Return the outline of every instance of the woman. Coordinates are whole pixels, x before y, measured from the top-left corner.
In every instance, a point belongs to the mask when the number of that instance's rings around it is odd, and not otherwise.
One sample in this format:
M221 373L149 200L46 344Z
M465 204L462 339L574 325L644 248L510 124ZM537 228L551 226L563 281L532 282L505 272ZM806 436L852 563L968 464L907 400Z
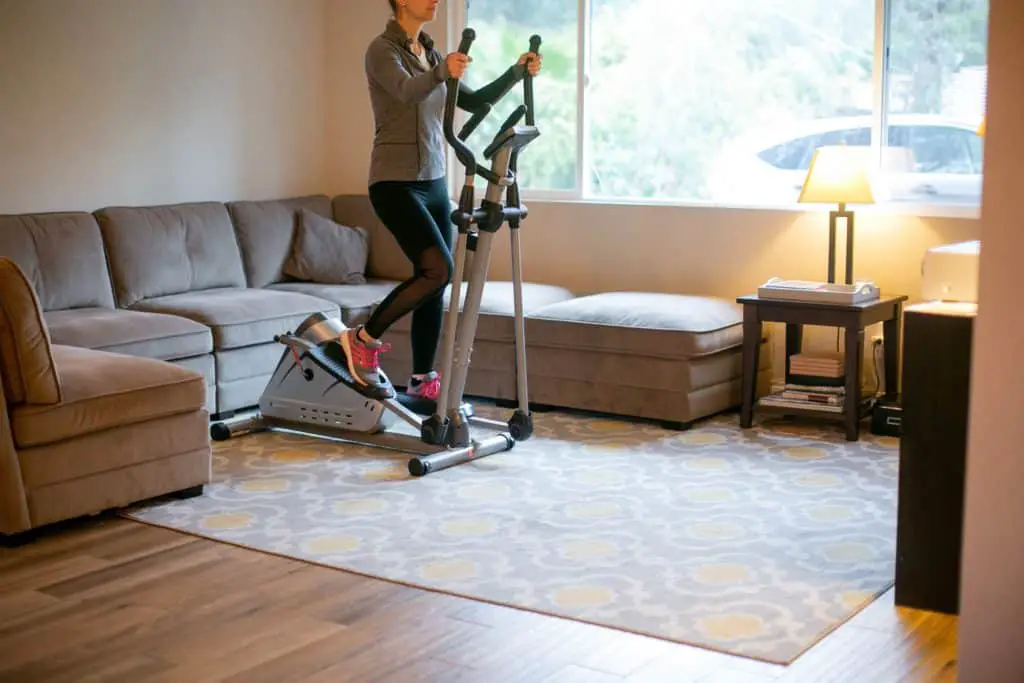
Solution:
M388 0L394 15L366 51L365 67L376 127L369 177L369 197L376 212L413 265L413 276L395 288L376 309L364 325L346 330L340 338L354 379L374 393L382 387L378 354L387 348L379 341L387 328L412 311L411 330L413 373L406 390L414 396L437 400L441 380L433 366L442 329L444 310L442 294L454 271L450 199L445 175L447 142L442 129L449 76L460 80L472 58L456 52L443 57L421 27L435 18L439 0ZM526 52L502 76L476 92L460 83L459 106L473 113L484 103L493 104L529 73L534 76L540 71L541 55Z

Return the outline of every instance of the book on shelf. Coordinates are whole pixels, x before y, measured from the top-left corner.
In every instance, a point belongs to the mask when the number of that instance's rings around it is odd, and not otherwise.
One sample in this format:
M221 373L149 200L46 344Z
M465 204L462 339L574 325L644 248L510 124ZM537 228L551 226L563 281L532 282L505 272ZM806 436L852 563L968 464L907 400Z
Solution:
M788 383L780 387L776 387L772 393L759 400L760 405L820 410L826 412L842 413L845 403L845 389L841 387L815 386Z
M789 359L790 373L795 375L812 376L834 379L844 376L844 358L842 352L819 352L817 353L800 353L791 355Z
M773 387L772 393L760 399L760 405L816 410L837 413L843 412L845 395L845 369L843 352L820 351L796 353L788 357L788 381L781 386Z

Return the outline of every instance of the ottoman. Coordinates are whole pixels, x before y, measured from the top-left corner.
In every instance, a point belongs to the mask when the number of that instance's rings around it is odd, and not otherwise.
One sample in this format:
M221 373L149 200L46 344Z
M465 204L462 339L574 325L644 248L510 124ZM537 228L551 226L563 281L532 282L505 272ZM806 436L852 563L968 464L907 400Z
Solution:
M466 396L511 401L516 399L516 363L514 333L514 298L513 283L509 281L486 281L484 288L465 391ZM403 387L412 369L410 336L411 314L396 322L382 338L393 346L389 351L381 355L381 365L396 386ZM527 318L526 331L527 345L529 349L531 330L528 320L530 312L573 297L572 292L563 287L538 283L523 282L523 302L524 314ZM460 312L465 300L468 282L460 290ZM450 301L450 286L443 295L446 309ZM437 362L441 363L441 352L439 348Z
M695 420L741 406L743 325L741 307L731 301L713 297L641 292L606 292L557 302L531 312L527 320L529 394L532 403L657 420L673 428L688 428ZM759 393L770 387L771 355L763 337L758 378Z

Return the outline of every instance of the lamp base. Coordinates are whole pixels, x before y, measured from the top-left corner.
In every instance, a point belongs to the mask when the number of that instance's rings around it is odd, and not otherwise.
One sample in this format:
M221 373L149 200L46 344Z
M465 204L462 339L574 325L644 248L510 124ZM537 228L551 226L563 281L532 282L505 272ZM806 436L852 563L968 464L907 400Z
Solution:
M835 272L836 268L836 243L837 223L839 218L845 219L846 225L846 252L845 275L845 284L853 284L853 251L854 229L854 212L846 210L846 203L840 203L838 210L829 211L829 241L828 264L828 283L832 284L836 282Z

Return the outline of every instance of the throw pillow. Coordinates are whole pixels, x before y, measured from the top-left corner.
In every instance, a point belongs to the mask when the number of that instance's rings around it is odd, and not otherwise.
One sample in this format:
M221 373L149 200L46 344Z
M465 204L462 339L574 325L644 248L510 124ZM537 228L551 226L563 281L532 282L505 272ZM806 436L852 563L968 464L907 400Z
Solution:
M369 253L369 233L365 228L345 226L307 209L299 209L296 235L290 256L283 268L285 274L298 280L323 284L366 284L365 274Z

